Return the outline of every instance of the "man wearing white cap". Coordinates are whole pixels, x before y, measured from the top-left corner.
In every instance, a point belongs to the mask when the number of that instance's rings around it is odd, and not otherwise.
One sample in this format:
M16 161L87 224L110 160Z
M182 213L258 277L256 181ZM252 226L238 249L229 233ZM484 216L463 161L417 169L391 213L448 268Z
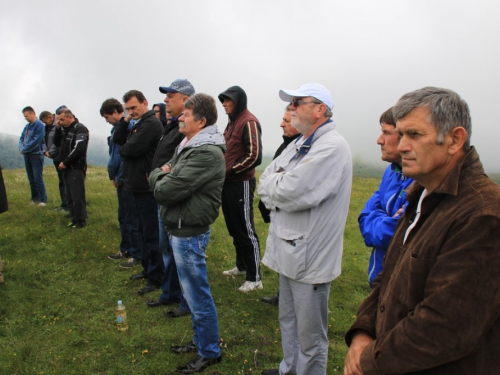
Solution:
M336 131L336 126L331 119L333 104L330 92L322 85L315 83L302 85L298 90L280 90L279 95L282 100L289 102L292 113L292 125L303 135L292 143L266 168L259 181L258 194L267 208L271 210L271 221L266 246L266 252L262 262L280 275L279 317L282 336L283 359L278 369L264 370L263 375L295 374L302 375L326 374L328 343L327 335L328 321L327 313L330 284L341 272L341 265L344 229L348 211L352 179L352 161L349 146L343 137Z

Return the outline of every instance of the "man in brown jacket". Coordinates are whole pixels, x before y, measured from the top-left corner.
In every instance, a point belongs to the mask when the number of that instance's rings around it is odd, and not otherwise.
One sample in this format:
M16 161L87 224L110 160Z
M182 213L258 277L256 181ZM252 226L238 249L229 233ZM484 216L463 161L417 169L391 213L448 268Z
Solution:
M416 180L407 190L408 205L398 224L384 262L384 269L374 281L372 292L361 305L355 322L346 335L346 341L350 348L345 361L344 375L423 374L429 375L498 374L500 370L500 240L500 187L486 176L475 148L470 146L471 120L467 104L453 91L431 87L427 87L402 96L393 109L397 130L401 137L398 149L402 157L403 174Z

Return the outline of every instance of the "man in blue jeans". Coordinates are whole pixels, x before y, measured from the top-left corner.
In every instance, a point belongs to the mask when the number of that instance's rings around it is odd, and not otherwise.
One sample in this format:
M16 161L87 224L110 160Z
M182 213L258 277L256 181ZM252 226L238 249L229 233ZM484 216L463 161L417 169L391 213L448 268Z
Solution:
M156 199L162 206L161 215L168 231L183 294L191 311L194 333L193 341L183 346L171 346L171 352L178 354L197 352L197 356L185 365L177 367L177 371L184 374L198 372L213 364L220 362L221 358L219 345L217 313L208 281L205 250L210 238L210 226L218 216L221 203L221 194L225 176L225 166L224 153L226 149L223 135L219 133L216 126L217 112L215 101L211 96L204 94L195 94L186 101L184 113L180 118L179 130L185 137L175 151L172 161L151 172L149 182Z
M116 98L111 98L104 101L101 107L100 112L101 116L112 126L110 138L108 137L109 156L108 167L108 176L117 192L118 204L118 218L121 235L121 240L118 252L108 255L108 258L112 260L120 260L126 258L130 258L125 262L119 265L121 268L130 269L137 265L141 265L141 252L138 243L138 219L134 204L132 192L128 191L123 188L123 162L120 153L121 146L113 141L114 126L124 119L124 110L122 105ZM133 120L131 120L129 127L133 126Z
M37 117L33 108L29 106L22 110L23 116L28 122L21 134L19 142L19 151L24 157L26 171L31 191L31 199L32 203L41 206L46 206L47 198L43 175L44 153L43 153L45 130L45 126Z

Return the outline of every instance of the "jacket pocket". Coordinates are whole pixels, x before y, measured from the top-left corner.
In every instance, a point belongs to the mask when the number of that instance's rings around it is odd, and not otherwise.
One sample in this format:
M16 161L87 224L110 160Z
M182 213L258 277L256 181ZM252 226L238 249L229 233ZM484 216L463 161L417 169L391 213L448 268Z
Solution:
M301 280L305 275L306 265L307 239L304 233L300 233L278 225L275 225L275 235L276 257L277 263L285 276L295 280Z

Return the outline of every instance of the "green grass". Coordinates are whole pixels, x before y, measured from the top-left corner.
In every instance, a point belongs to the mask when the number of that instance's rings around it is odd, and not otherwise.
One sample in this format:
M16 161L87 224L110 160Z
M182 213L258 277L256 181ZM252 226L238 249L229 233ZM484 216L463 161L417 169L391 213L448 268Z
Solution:
M44 172L49 198L48 207L42 208L29 205L29 188L24 170L3 170L11 210L0 216L0 251L4 264L5 284L0 287L0 374L172 374L177 366L189 360L190 356L177 356L169 352L169 345L190 341L192 334L191 318L168 319L163 316L163 308L149 309L145 301L158 297L159 292L140 297L136 293L142 283L129 281L130 271L120 269L117 262L106 259L107 254L118 251L119 237L116 195L104 168L89 168L87 177L88 227L80 230L66 228L67 220L51 208L58 206L55 168L47 167ZM212 225L212 238L207 249L209 278L219 317L220 336L223 341L223 362L204 371L207 375L258 374L264 369L277 367L282 357L277 308L260 302L262 296L274 294L278 288L277 274L263 266L264 290L244 295L236 289L245 281L240 277L225 277L220 272L234 266L235 253L222 216ZM353 321L359 304L369 291L365 273L370 252L364 245L357 226L357 217L366 200L378 186L378 179L355 178L348 221L345 234L343 273L332 285L329 306L329 338L330 344L328 374L341 374L346 348L342 337ZM114 307L120 298L127 307L130 329L127 333L117 332L114 322ZM256 210L254 216L264 255L267 227Z

